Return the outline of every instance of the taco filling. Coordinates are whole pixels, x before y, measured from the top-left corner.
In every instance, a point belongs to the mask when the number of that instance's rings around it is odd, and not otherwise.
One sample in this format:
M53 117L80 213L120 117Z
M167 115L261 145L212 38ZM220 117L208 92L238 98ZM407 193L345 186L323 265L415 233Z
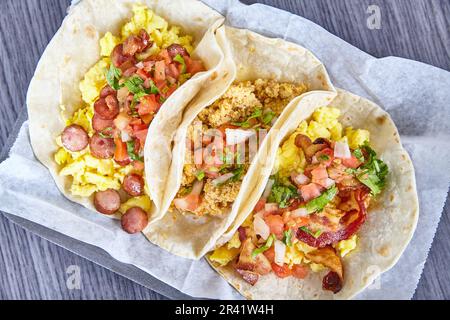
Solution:
M358 231L365 221L372 199L382 192L389 169L384 162L378 158L376 153L370 146L369 131L348 127L344 129L338 121L340 110L334 108L324 107L315 111L310 121L303 121L294 133L288 137L278 149L274 171L268 182L263 195L250 215L229 242L214 251L209 258L212 262L221 266L233 264L235 270L248 283L255 285L260 277L272 272L280 278L293 277L303 279L311 272L326 272L322 282L323 289L337 293L342 289L344 277L342 259L357 247Z
M150 200L145 190L143 152L149 125L166 100L186 81L199 72L204 71L203 63L191 57L193 38L183 34L178 26L169 26L167 22L145 6L137 5L133 9L134 15L131 20L122 27L120 36L115 36L108 31L100 41L100 45L102 58L88 71L79 86L84 104L66 122L67 126L56 141L60 147L55 156L56 163L61 166L60 175L72 177L70 190L73 195L84 197L94 196L94 206L101 213L110 215L118 211L123 212L122 225L127 232L133 233L141 231L147 224L147 213L150 208ZM125 191L121 196L117 190Z
M186 154L181 187L171 207L185 213L192 213L198 216L209 215L221 215L231 208L240 190L241 185L253 157L251 143L255 146L261 142L265 135L291 100L307 91L307 86L303 84L279 83L272 80L263 80L259 79L255 81L248 81L233 84L224 95L213 104L201 111L188 129Z

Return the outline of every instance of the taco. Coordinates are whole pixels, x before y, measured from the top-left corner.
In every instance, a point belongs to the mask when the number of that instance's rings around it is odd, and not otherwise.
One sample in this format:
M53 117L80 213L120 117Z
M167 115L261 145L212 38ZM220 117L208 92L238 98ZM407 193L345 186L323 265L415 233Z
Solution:
M227 27L224 41L228 41L225 51L232 59L232 63L227 73L230 77L228 90L215 97L198 95L187 109L174 141L172 162L166 183L160 186L163 194L160 209L154 214L162 218L149 225L145 233L152 242L177 255L189 258L198 259L211 249L216 241L233 222L240 209L248 200L247 195L254 187L259 174L254 164L259 156L258 148L265 148L268 143L264 138L271 129L280 126L288 115L289 107L297 97L311 90L331 90L328 99L332 98L334 89L330 83L323 65L306 49L279 39L269 39L246 30L241 30ZM147 171L148 182L157 175Z
M125 1L117 2L84 0L73 8L43 55L29 89L27 100L30 123L31 142L37 158L49 168L59 188L68 198L102 214L121 217L123 229L129 233L140 232L147 225L152 204L149 187L145 182L144 148L146 140L159 138L148 135L149 127L160 119L170 119L173 125L164 128L166 134L180 122L184 108L206 82L217 72L225 58L214 34L223 22L223 17L198 1Z
M369 285L380 274L394 265L412 237L418 218L418 201L412 162L401 144L397 129L388 114L375 104L344 91L339 91L338 97L326 106L319 101L321 93L314 93L303 97L280 131L275 134L273 148L269 150L265 160L272 170L261 170L266 179L255 191L258 195L252 211L246 216L244 211L237 218L231 231L219 243L223 244L208 256L208 260L215 269L248 299L346 299L352 297Z

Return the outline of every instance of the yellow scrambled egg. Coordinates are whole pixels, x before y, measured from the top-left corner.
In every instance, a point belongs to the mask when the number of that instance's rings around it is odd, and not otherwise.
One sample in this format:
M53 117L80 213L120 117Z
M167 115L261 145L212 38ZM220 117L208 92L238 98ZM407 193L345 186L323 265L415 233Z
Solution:
M360 129L355 129L348 127L343 130L343 126L338 120L341 115L340 109L328 107L321 107L314 112L310 121L303 121L295 131L281 146L278 150L275 165L275 171L282 177L289 177L292 171L302 172L306 163L303 151L295 145L295 138L299 133L307 136L313 141L319 138L326 138L334 141L347 140L350 148L355 149L370 139L370 135L369 131Z

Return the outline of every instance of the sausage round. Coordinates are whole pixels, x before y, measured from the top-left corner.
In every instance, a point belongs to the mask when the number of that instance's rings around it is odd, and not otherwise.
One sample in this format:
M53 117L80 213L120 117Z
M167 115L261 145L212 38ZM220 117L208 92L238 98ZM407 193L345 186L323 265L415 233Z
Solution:
M64 147L68 150L73 152L77 152L82 150L86 148L89 142L89 138L87 133L84 128L78 125L74 124L65 128L61 136L61 141Z
M108 190L95 193L94 198L94 205L97 211L103 214L110 215L114 214L120 207L121 203L120 195L119 195L118 191L112 189L108 189Z
M137 174L129 174L124 178L123 185L123 189L131 196L139 196L143 194L144 190L144 182L143 177Z
M121 219L121 223L123 230L130 234L134 234L140 232L147 226L148 222L148 218L147 214L144 210L139 207L133 207L128 209Z
M107 128L111 128L115 125L114 124L113 120L105 120L101 118L98 114L94 114L93 118L92 119L92 125L94 130L100 132L106 129Z
M107 85L101 90L100 94L100 98L105 98L110 95L115 95L118 93L115 90L108 85Z
M107 120L112 120L119 114L120 110L119 104L117 98L113 95L109 95L104 98L100 98L95 102L94 107L95 113L99 115L102 119Z
M129 59L129 58L124 55L123 50L123 46L122 44L118 44L113 50L111 56L112 61L115 67L119 67L125 62Z
M91 137L90 143L90 147L92 155L97 158L102 159L108 159L113 157L114 156L115 148L114 140L111 138L103 138L97 133Z

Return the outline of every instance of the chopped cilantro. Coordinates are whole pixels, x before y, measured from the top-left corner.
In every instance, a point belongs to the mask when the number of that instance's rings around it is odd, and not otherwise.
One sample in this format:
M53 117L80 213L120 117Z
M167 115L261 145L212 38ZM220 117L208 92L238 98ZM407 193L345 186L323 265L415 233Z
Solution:
M319 212L335 197L338 192L337 186L333 186L318 197L310 201L306 204L306 208L308 212L308 213Z
M181 74L182 72L182 74L186 73L187 67L186 68L186 63L183 57L179 54L178 54L172 59L175 61L181 64L182 66Z
M367 158L365 163L359 168L355 171L356 177L359 181L365 185L370 188L372 195L378 195L384 187L389 170L386 164L382 160L378 159L375 151L365 142L361 149L365 152Z
M144 82L141 77L135 76L130 78L129 78L125 81L125 85L131 93L141 95L145 92L142 86Z
M266 251L271 247L275 238L275 235L273 234L271 234L266 241L265 245L259 248L255 249L252 253L252 258L255 259L257 255Z
M296 187L292 185L290 185L282 184L275 176L275 182L273 186L270 194L268 200L269 203L274 203L274 202L278 203L278 204L280 208L284 208L288 207L290 200L298 196L298 192Z
M244 173L244 166L242 165L238 165L236 169L233 172L234 175L233 176L231 179L232 183L233 182L239 181Z
M276 115L273 111L268 111L270 112L266 112L262 117L261 121L266 125L272 124L270 123L272 122Z
M197 172L196 173L195 175L197 179L198 180L200 181L203 180L205 176L205 172L201 170Z
M257 108L253 113L246 121L242 122L232 122L233 125L239 126L243 128L248 128L252 125L250 125L250 120L254 119L259 118L263 115L262 109L261 108Z
M363 153L361 149L358 149L354 150L353 154L360 162L364 162L364 157Z
M108 82L109 86L115 90L119 90L119 89L124 86L119 84L120 77L121 79L122 74L121 70L117 68L112 64L111 64L110 68L107 73L106 76L107 84Z
M320 161L321 160L327 161L331 158L327 155L325 154L323 154L319 156Z

